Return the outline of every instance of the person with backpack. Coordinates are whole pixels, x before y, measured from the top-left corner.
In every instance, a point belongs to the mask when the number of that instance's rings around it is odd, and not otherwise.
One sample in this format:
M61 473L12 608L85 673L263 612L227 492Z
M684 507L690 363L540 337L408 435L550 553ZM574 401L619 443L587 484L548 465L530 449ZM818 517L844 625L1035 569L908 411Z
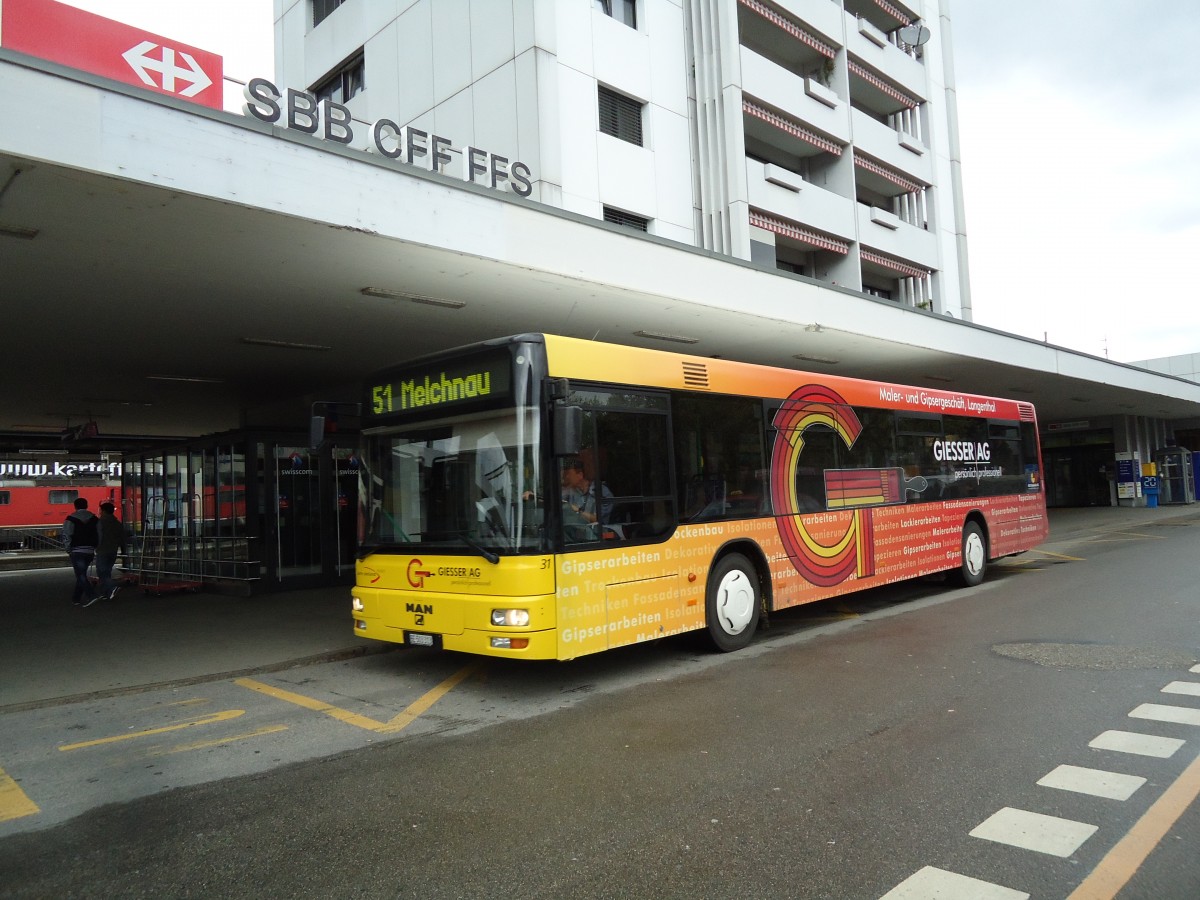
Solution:
M96 547L99 540L99 518L88 510L88 502L86 498L80 497L74 501L74 512L66 517L62 530L62 538L63 544L68 553L75 576L75 584L73 594L73 602L84 607L92 605L99 597L89 579L88 571L94 559Z

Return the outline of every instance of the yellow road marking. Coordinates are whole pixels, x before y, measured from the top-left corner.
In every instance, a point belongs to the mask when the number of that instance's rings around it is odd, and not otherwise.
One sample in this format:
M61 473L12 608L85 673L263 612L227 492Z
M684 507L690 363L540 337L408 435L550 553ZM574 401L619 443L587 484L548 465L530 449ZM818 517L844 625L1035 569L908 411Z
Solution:
M247 678L237 678L235 683L252 690L309 709L323 713L345 723L378 733L395 733L405 728L452 689L480 668L482 663L473 663L460 670L429 691L387 722L381 722L372 718L354 713L309 697L278 688Z
M0 822L8 821L30 815L39 813L40 809L4 770L0 768Z
M156 756L185 752L211 747L225 745L233 742L280 732L288 730L288 725L267 726L248 732L218 739L201 741L178 745L165 749L152 751L147 755Z
M1085 558L1076 557L1044 550L1030 550L1028 554L1041 554L1037 556L1023 555L1019 558L1005 558L1002 562L1002 566L1020 569L1030 569L1040 563L1054 560L1047 560L1046 557L1051 557L1055 560L1072 561L1086 561Z
M1076 557L1043 550L1030 551L1039 553L1045 556L1049 556L1070 561L1085 561L1085 558Z
M1117 845L1113 847L1092 872L1066 900L1112 900L1133 876L1169 830L1200 793L1200 756L1197 757L1184 772L1157 800Z
M82 742L59 746L60 751L69 751L107 744L204 725L231 719L244 715L245 710L226 710L183 723Z

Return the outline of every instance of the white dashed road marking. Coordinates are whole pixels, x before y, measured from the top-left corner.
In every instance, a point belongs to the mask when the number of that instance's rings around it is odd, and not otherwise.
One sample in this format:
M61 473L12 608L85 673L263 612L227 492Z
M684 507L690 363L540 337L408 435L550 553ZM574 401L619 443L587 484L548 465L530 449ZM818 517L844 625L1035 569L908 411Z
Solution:
M1037 782L1038 785L1115 800L1126 800L1148 780L1142 777L1068 765L1061 765Z
M1067 859L1099 830L1099 826L1005 806L971 831L970 836L1031 851ZM885 894L879 900L1027 900L1030 894L927 865ZM1111 800L1126 801L1148 781L1145 777L1065 764L1060 765L1039 780L1037 785ZM1107 730L1088 743L1090 748L1164 759L1171 757L1185 744L1186 740L1120 730ZM1103 896L1110 899L1141 865L1144 855L1130 863L1124 848L1141 828L1141 821L1105 858L1072 896L1093 896L1093 881L1103 885ZM1131 718L1200 726L1200 709L1145 702L1127 714ZM1200 698L1200 682L1172 681L1160 692ZM1157 834L1147 846L1146 856L1162 836ZM1116 876L1109 861L1114 856L1120 861ZM1189 672L1200 675L1200 663L1191 667ZM1151 812L1164 802L1165 796L1156 801Z
M1179 707L1156 704L1142 704L1129 713L1130 717L1190 725L1200 725L1200 709Z
M1089 747L1165 759L1170 758L1185 742L1184 740L1123 731L1110 730L1101 734L1089 743Z
M970 832L971 836L1063 858L1069 857L1089 838L1098 830L1097 826L1013 808L1006 806Z
M1200 697L1200 682L1193 682L1173 681L1161 690L1164 693L1170 693Z
M1030 894L933 867L927 866L918 871L883 896L880 900L1027 900Z

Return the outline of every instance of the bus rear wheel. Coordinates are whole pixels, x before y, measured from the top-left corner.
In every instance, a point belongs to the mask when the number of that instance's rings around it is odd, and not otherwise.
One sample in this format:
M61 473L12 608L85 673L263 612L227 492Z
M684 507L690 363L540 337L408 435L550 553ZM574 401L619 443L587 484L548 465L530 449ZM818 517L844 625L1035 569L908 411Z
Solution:
M988 560L987 543L981 528L976 522L968 521L964 526L962 535L960 567L952 572L953 581L962 586L975 586L982 582L986 573Z
M706 624L709 637L717 649L727 653L741 649L749 644L756 630L760 613L761 591L756 570L746 557L738 553L730 553L719 560L709 575L706 597Z

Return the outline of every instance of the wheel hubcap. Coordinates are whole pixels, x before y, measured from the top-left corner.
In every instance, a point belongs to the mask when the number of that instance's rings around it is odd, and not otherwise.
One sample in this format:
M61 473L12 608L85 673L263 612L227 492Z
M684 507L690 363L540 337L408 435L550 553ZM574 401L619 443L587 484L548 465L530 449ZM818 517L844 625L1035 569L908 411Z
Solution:
M973 575L978 574L982 569L984 562L984 547L981 535L973 532L967 536L964 546L964 563L968 571Z
M753 616L756 600L753 584L747 574L739 570L728 573L720 583L717 596L717 614L723 630L732 635L740 634L749 624Z

